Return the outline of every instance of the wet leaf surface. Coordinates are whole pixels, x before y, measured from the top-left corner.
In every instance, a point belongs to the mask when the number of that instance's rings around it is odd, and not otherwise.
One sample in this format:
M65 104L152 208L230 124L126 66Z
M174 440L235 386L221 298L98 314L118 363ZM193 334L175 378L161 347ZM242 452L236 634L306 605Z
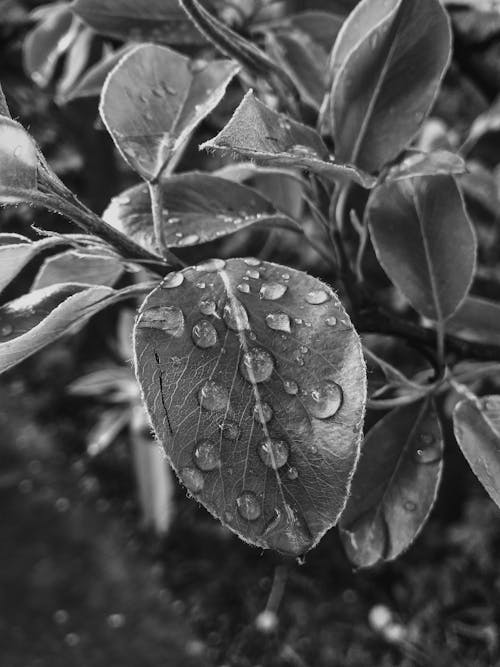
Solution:
M355 565L361 567L371 566L381 561L393 559L410 546L427 519L435 500L442 470L443 440L440 424L432 402L425 400L394 410L381 419L368 433L363 444L359 463L355 473L348 502L340 521L341 537L348 556Z
M354 30L356 39L350 41L351 45L361 38L354 48L348 47L345 60L335 76L331 93L331 119L337 159L342 162L352 163L369 173L376 173L388 162L396 157L415 135L432 105L449 62L451 51L451 32L448 17L439 0L399 0L399 2L380 3L384 19L365 24L371 28L355 26ZM350 30L357 15L375 7L373 0L364 0L343 27L344 35ZM339 39L343 45L342 35Z
M207 242L236 232L252 225L261 225L286 227L301 231L300 226L285 214L279 211L255 190L226 179L197 172L192 172L161 178L164 203L164 217L165 239L169 247L185 247ZM104 214L104 219L110 224L123 231L137 242L148 248L155 248L155 243L149 191L146 184L141 184L125 191L113 199Z
M235 259L226 261L215 259L170 275L147 298L140 310L135 330L136 371L155 431L180 479L191 494L227 526L247 542L295 556L309 550L336 521L342 509L357 456L365 401L365 370L359 339L334 292L315 278L289 268L252 259Z
M182 146L184 141L207 114L214 109L223 96L227 86L240 67L230 60L216 60L197 66L184 56L165 47L153 45L142 45L127 53L109 75L102 91L100 111L105 124L125 160L146 180L151 180L157 176L173 154Z
M441 321L452 315L468 293L476 266L476 244L475 233L467 214L461 194L452 176L434 176L409 179L383 185L374 190L369 200L365 214L368 221L372 240L378 259L388 276L407 298L415 309L423 315L436 321Z
M232 152L267 165L299 167L334 180L352 180L367 188L375 185L375 179L369 175L348 164L337 163L330 155L326 146L318 133L311 128L274 111L261 102L249 91L245 96L231 119L218 135L203 144L201 148L220 150L224 152Z
M460 447L471 468L494 502L500 507L500 395L490 395L477 399L465 399L458 403L453 414L454 433Z

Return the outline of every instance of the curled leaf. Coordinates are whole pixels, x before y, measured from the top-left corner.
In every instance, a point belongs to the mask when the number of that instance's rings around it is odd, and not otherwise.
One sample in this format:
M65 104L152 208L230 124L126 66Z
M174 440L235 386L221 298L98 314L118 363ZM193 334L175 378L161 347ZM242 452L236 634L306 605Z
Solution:
M424 400L394 410L381 419L369 432L362 446L361 457L354 476L348 501L340 521L341 535L344 546L351 561L358 567L366 567L374 565L381 561L394 559L411 545L427 519L435 500L442 470L443 438L439 421L431 400Z
M366 393L365 369L359 339L338 299L328 286L298 270L252 259L212 260L170 275L147 298L140 310L134 334L136 372L153 426L173 466L186 488L212 513L247 542L296 556L310 549L336 521L345 504L349 483L357 459Z

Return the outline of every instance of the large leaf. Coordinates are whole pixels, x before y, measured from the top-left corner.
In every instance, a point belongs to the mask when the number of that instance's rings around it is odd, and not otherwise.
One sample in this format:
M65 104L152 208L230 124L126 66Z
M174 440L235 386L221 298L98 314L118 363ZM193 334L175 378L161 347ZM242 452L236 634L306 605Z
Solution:
M462 197L454 179L449 175L408 179L393 183L387 183L374 190L367 205L366 214L375 251L382 266L390 278L409 300L413 307L423 315L436 321L442 321L454 313L468 292L475 269L476 243L474 231L465 210Z
M467 398L461 401L456 405L453 416L454 432L458 443L471 468L494 502L500 507L500 395L491 395L480 399L472 398Z
M190 172L183 174L165 177L161 180L165 205L164 214L165 240L169 247L183 247L207 242L238 231L251 225L262 225L291 227L300 231L300 227L286 215L276 210L271 203L254 190L243 185L207 174ZM156 243L154 235L149 192L146 184L141 184L127 190L112 200L103 217L110 224L119 229L145 247L154 248Z
M425 400L392 411L377 423L369 432L362 447L361 457L355 473L348 502L340 522L342 540L351 561L359 567L371 566L383 560L392 560L409 547L426 521L435 500L442 470L443 440L440 424L432 402Z
M4 189L15 188L26 190L36 189L37 183L37 166L38 162L36 145L33 140L20 124L6 116L0 116L0 194Z
M368 172L378 172L384 165L397 156L417 132L434 101L451 55L451 34L448 17L439 0L400 0L387 17L372 28L350 53L334 79L331 95L332 122L337 160L351 163ZM373 0L363 0L363 4L371 4Z
M101 310L119 301L144 291L144 286L139 286L118 291L105 287L91 287L79 284L64 283L31 292L0 307L0 373L6 371L67 333L73 332L95 314Z
M447 322L447 329L455 332L459 331L461 336L471 340L476 340L486 342L497 343L500 339L500 303L476 297L467 297L457 311Z
M69 250L63 253L48 258L41 267L34 281L33 289L38 289L59 283L67 282L91 285L111 286L115 284L123 272L123 264L117 256L105 253L101 250L97 252Z
M368 188L374 185L376 179L362 172L351 165L338 163L329 153L319 134L311 128L290 119L286 115L277 113L262 103L249 91L245 96L230 120L218 135L203 144L201 148L220 150L226 152L232 152L268 165L301 167L334 180L352 180Z
M62 239L53 237L40 240L35 242L31 242L25 237L16 235L11 238L11 235L5 235L6 239L0 239L0 293L32 259L42 252L64 242Z
M316 544L326 530L335 524L343 508L357 457L366 393L365 370L359 339L338 299L328 286L298 270L252 259L232 259L227 261L215 260L167 276L162 285L152 292L141 307L135 330L136 371L153 426L176 472L189 491L212 513L247 542L293 555L301 554Z
M238 65L228 60L214 60L200 67L192 67L190 60L176 52L164 47L153 45L142 45L127 53L110 73L103 88L100 109L102 117L119 150L130 165L147 181L156 178L170 158L207 114L211 112L222 98L228 84L238 70Z
M164 44L179 45L189 44L198 45L205 41L181 9L177 0L148 0L147 4L133 0L75 0L71 6L75 13L100 34L126 40L143 41L150 41Z

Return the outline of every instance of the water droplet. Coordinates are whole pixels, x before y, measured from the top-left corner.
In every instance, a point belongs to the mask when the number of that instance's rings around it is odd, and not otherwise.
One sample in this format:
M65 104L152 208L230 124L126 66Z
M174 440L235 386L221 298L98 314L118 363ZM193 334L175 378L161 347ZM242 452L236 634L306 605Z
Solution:
M197 493L203 490L204 484L204 479L202 473L198 470L192 467L183 467L179 472L180 477L182 481L188 490L192 493Z
M0 334L3 336L10 336L13 332L14 330L12 325L8 324L4 325L3 325L0 330Z
M232 522L234 518L234 516L232 512L226 510L225 512L224 510L223 516L224 520L228 523Z
M267 539L269 546L287 555L298 556L306 551L310 548L312 540L310 533L304 521L300 520L294 511L289 505L285 504L285 513L279 512L278 520L274 519L273 525L269 527L268 531L269 535Z
M245 283L241 283L237 285L237 289L239 292L247 294L250 293L250 288L249 284Z
M239 300L233 298L227 301L225 304L223 312L223 318L228 328L236 332L239 332L250 328L247 311L243 305Z
M217 332L214 326L207 320L202 319L193 326L192 333L192 337L193 341L197 347L204 349L212 347L217 343Z
M175 288L179 286L183 283L184 279L184 275L180 272L172 272L165 277L161 285L164 288Z
M245 353L240 363L240 371L244 378L250 382L263 382L268 380L271 376L274 369L274 361L271 355L265 349L258 347L254 347Z
M417 507L416 503L408 500L407 502L406 500L403 506L406 511L411 512L415 511Z
M289 480L293 480L292 481L297 479L299 475L297 468L296 468L292 466L288 469L287 474L287 476Z
M274 312L266 315L265 320L268 327L275 330L283 331L289 333L291 332L291 325L289 316L284 313L280 312Z
M325 323L329 326L333 327L336 326L337 322L337 318L333 316L332 316L325 319Z
M303 390L303 404L312 416L320 419L324 419L334 416L339 409L342 403L343 394L339 385L331 381L327 381L316 386Z
M307 354L309 352L309 348L307 346L301 345L303 346L300 346L299 350L301 354Z
M207 439L205 439L197 443L194 453L194 458L197 466L203 471L212 471L220 466L219 447L213 442Z
M206 283L203 281L199 281L194 285L199 289L205 289L206 287Z
M255 405L253 412L254 420L260 423L262 422L267 423L272 419L273 415L273 411L270 405L265 402Z
M224 260L216 258L212 259L206 261L199 264L195 267L197 271L202 271L211 272L220 271L224 269L226 264Z
M177 338L182 336L184 332L184 316L182 310L175 306L157 306L146 309L141 315L137 323L139 327L157 329L170 335Z
M270 282L272 283L265 283L261 286L260 291L260 298L267 300L276 300L280 298L284 295L287 290L287 286L280 283Z
M205 382L199 393L199 401L201 406L206 409L212 411L224 410L227 406L229 401L229 395L227 390L221 385L213 380L210 380Z
M294 395L298 394L299 388L296 382L292 380L288 379L284 379L283 382L283 387L285 392L290 395Z
M249 258L245 258L244 261L248 266L260 266L261 261L256 258L251 257Z
M241 431L239 427L235 422L229 421L223 421L219 426L220 429L224 438L235 441L240 437Z
M312 158L318 159L318 155L316 151L310 147L301 144L297 144L292 146L287 151L301 157Z
M211 315L215 314L216 310L216 305L214 301L212 300L205 300L207 299L200 301L199 306L200 312L205 315Z
M250 269L246 271L246 275L253 279L257 280L260 278L260 274L259 272L255 270Z
M282 276L281 276L283 280L289 280L290 278L290 274L286 273L283 273Z
M261 509L260 504L255 494L250 491L245 491L237 498L236 502L239 513L245 519L251 521L257 520L261 514Z
M282 467L287 463L289 455L289 449L288 445L285 441L267 438L259 444L258 453L263 463L267 466L276 470Z
M326 291L321 289L317 290L313 290L307 293L305 299L309 304L314 305L319 305L324 303L330 298Z

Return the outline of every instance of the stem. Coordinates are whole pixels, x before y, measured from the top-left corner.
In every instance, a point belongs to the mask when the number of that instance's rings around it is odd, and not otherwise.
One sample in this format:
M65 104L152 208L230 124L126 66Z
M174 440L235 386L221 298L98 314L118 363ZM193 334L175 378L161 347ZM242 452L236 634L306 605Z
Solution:
M155 180L148 182L150 196L155 240L158 251L160 252L168 263L176 267L182 267L183 263L169 250L166 238L163 214L163 189L159 180Z
M439 319L437 323L436 331L437 349L437 357L441 365L441 366L445 366L445 324L443 320Z
M288 566L282 564L275 567L272 585L267 602L265 607L265 611L271 612L276 614L282 600L284 593L288 576Z

